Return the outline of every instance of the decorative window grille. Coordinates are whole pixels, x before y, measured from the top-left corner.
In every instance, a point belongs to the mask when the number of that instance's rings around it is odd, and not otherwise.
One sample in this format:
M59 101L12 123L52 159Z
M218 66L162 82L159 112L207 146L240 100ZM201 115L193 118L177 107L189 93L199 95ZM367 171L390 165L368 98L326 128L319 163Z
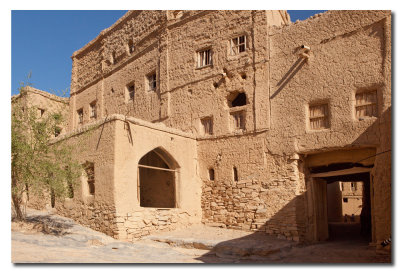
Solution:
M364 92L358 93L355 95L356 99L356 103L355 108L356 118L377 116L377 96L376 91L367 91L369 92Z
M212 64L212 53L211 49L206 49L208 50L199 51L198 54L198 67L202 67L207 66Z
M204 135L213 135L213 122L211 117L206 117L208 118L203 118L201 121L201 123L203 127L203 131Z
M241 111L232 113L231 114L233 125L233 129L236 130L244 130L245 128L245 115L244 111Z
M310 128L310 129L315 130L328 128L329 126L329 119L328 104L322 104L318 105L314 105L309 107Z
M231 54L234 55L238 54L242 52L246 51L246 36L243 35L232 39L231 42Z
M155 91L157 86L156 75L156 73L153 73L147 76L148 86L148 91Z
M78 124L82 124L83 122L83 109L79 109L77 112L78 116Z
M90 118L97 118L97 111L96 102L92 102L90 105Z

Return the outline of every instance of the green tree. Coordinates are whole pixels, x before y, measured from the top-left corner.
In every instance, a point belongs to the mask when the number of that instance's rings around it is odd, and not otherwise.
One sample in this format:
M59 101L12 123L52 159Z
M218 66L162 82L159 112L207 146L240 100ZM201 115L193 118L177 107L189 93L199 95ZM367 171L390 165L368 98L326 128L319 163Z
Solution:
M57 141L54 137L59 133L59 129L64 119L61 113L47 111L45 115L41 116L36 107L32 106L23 99L26 97L27 91L23 85L20 89L20 95L12 101L11 142L11 190L13 207L15 211L16 217L20 220L24 218L24 214L22 209L24 193L42 198L46 193L51 195L52 204L56 198L73 197L73 188L78 184L81 173L81 166L72 157L73 147L68 145L66 141Z

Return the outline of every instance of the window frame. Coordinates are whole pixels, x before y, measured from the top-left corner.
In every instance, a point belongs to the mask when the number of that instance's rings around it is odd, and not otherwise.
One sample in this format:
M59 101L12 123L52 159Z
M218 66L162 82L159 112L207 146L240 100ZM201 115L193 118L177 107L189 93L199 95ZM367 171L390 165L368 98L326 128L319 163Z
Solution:
M325 101L323 102L317 103L313 103L308 105L308 126L309 130L314 131L325 130L330 128L330 117L329 102ZM324 113L319 115L313 114L312 116L313 110L313 109L319 107L323 107L324 109ZM316 127L313 126L313 121L317 121L315 120L323 120L324 122L324 126Z
M242 53L247 51L247 36L246 34L242 34L231 39L230 42L230 55L238 55ZM240 42L240 38L244 37L244 41L242 42ZM241 51L241 47L243 46L244 47L243 51ZM235 44L235 40L237 41Z
M96 119L97 117L97 101L92 101L94 102L90 103L90 118L92 119Z
M367 118L378 117L378 91L379 90L376 89L372 90L362 90L355 93L355 95L354 100L355 98L354 107L354 115L356 120L361 120ZM357 113L358 113L360 108L364 108L368 109L368 107L372 107L372 111L373 111L372 115L362 115L358 116ZM365 98L369 96L367 95L373 95L373 101L370 101L370 98L367 98L365 103L358 104L361 100L365 100ZM358 99L358 96L364 96L360 99ZM365 113L368 110L364 110Z
M206 136L210 136L213 135L213 118L212 116L208 116L208 117L201 118L200 121L202 128L202 135Z
M213 51L211 47L209 47L197 51L197 68L201 68L211 66L213 65ZM208 59L207 56L207 51L208 53Z
M154 71L146 75L146 81L147 91L150 92L156 92L157 88L157 73Z
M237 132L244 131L246 128L246 111L244 110L238 110L240 111L236 111L230 112L231 119L232 129L233 132ZM238 119L235 117L240 116L239 126L238 123Z

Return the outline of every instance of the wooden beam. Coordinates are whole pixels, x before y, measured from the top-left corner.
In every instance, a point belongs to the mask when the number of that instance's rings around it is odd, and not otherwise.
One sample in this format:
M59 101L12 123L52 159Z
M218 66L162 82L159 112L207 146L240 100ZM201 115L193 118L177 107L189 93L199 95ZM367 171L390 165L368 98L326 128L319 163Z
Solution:
M138 167L142 168L146 168L158 170L165 171L176 172L176 170L169 169L157 167L144 165L138 164Z
M353 174L370 172L372 169L373 168L357 167L352 167L354 168L340 170L327 172L320 173L316 173L309 175L312 177L330 177L335 176L348 175Z

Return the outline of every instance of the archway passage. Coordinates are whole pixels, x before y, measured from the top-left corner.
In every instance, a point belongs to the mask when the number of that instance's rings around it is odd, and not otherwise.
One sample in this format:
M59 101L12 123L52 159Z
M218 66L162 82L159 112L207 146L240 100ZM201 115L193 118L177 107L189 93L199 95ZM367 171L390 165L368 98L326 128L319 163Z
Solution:
M322 213L320 218L317 214L317 225L319 237L335 241L365 241L371 241L371 215L370 192L370 172L345 175L330 176L314 178L314 183L321 186L314 188L317 196L326 196L316 203L316 211L326 211Z
M176 207L176 165L175 161L165 152L159 148L158 148L151 151L142 157L139 162L138 192L140 193L140 206L143 207L168 208L172 208Z

